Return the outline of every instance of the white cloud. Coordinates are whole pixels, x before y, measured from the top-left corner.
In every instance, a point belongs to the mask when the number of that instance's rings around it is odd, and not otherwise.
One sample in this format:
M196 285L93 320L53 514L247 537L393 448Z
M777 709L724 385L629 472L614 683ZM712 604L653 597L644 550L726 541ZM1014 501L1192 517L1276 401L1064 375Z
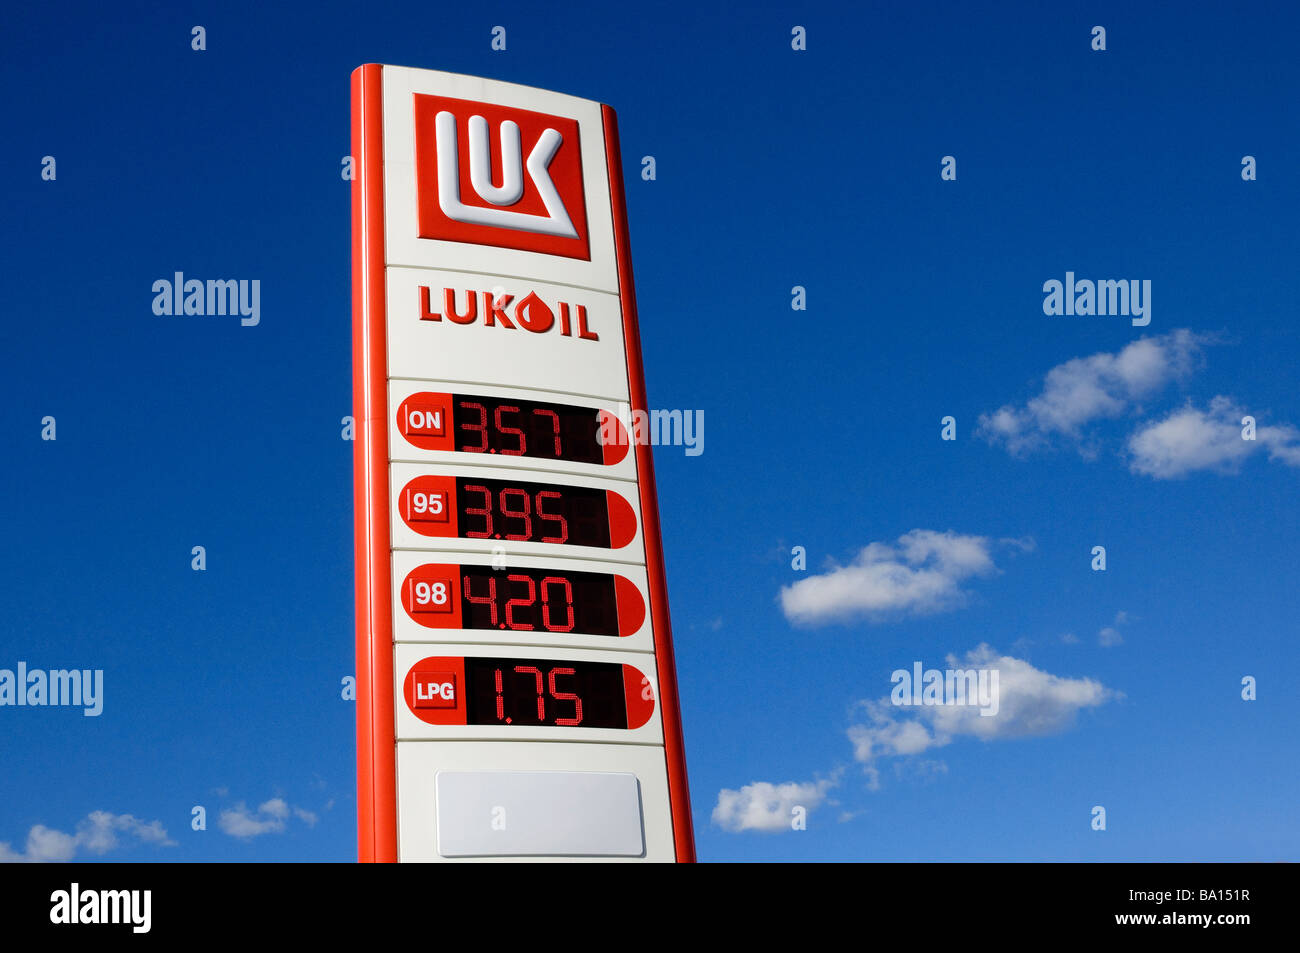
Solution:
M37 824L30 829L27 838L25 853L15 852L7 842L0 842L0 862L12 863L23 862L31 862L38 863L71 861L75 855L78 844L75 836Z
M125 834L139 841L164 846L174 846L175 842L171 841L159 820L146 823L129 814L115 815L105 811L94 811L78 825L78 839L89 851L102 854L119 846L118 834Z
M1163 419L1140 427L1129 439L1130 470L1159 479L1179 478L1196 471L1209 470L1227 474L1235 473L1248 455L1262 448L1268 451L1269 458L1300 468L1300 431L1290 425L1256 426L1256 440L1245 440L1242 436L1242 419L1247 413L1227 396L1215 396L1206 411L1188 405L1173 412Z
M1108 626L1101 629L1098 634L1098 643L1104 647L1111 647L1123 643L1123 638L1120 632L1112 627Z
M274 818L281 820L287 819L290 814L290 809L288 804L282 798L272 798L259 806L259 812Z
M1147 337L1131 343L1116 353L1103 352L1061 363L1047 372L1041 392L1022 406L1008 405L980 416L977 432L992 444L1005 446L1014 456L1049 447L1054 436L1071 439L1086 456L1092 453L1084 443L1084 426L1100 419L1120 417L1140 399L1156 394L1171 383L1189 377L1208 338L1182 329L1157 337Z
M241 801L233 808L225 809L220 812L217 825L224 833L237 838L248 839L272 832L282 832L285 828L284 816L279 813L278 807L285 804L282 800L272 799L259 807L256 813L250 812L246 804Z
M789 782L778 784L755 782L744 786L738 790L724 789L719 792L717 803L712 814L713 823L732 833L750 830L769 832L792 830L793 809L800 806L810 813L824 802L828 791L838 784L838 775L831 778L808 782Z
M1105 648L1123 644L1124 640L1118 627L1128 623L1129 617L1126 611L1118 611L1112 624L1104 627L1098 632L1098 643Z
M1000 654L984 643L959 660L953 654L946 657L950 669L992 669L998 672L998 705L996 715L983 715L979 706L969 705L894 706L887 697L860 702L869 721L850 727L847 735L854 746L854 758L863 764L873 789L879 786L879 759L885 757L907 757L950 744L959 737L971 737L986 741L1056 734L1071 728L1079 710L1100 705L1119 695L1093 679L1059 677L1036 668L1024 660Z
M301 808L295 807L293 810L294 815L305 823L310 827L315 825L318 820L318 815L314 812Z
M283 798L275 797L260 804L256 811L250 811L245 802L241 801L232 808L223 809L218 816L218 826L225 834L242 839L249 839L269 833L281 833L286 829L288 820L292 815L310 826L314 826L318 819L315 813L299 807L289 805Z
M73 860L80 849L101 855L121 846L120 834L139 842L162 846L176 846L158 820L146 823L129 814L116 815L106 811L93 811L77 825L77 834L70 834L38 824L29 829L25 852L15 851L8 842L0 842L0 862L64 862Z
M892 612L930 613L955 608L968 597L959 584L974 576L990 575L996 571L991 552L994 544L989 538L917 529L900 537L895 545L874 542L862 549L848 566L836 566L824 574L809 576L781 589L779 599L786 619L795 624L816 624L858 617L879 617ZM1013 541L1022 548L1032 548L1032 541Z

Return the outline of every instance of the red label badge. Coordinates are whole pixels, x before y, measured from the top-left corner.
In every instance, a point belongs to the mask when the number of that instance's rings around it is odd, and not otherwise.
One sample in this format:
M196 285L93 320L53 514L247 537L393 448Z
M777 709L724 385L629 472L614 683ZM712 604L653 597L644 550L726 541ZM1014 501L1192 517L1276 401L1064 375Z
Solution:
M456 674L452 672L420 670L416 669L412 675L413 708L457 708Z

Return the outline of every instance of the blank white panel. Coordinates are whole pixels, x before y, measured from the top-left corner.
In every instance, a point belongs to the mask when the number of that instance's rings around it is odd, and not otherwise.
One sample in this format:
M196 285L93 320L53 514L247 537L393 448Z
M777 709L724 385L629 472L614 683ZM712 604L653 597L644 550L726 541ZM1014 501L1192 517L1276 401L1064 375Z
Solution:
M575 743L547 743L402 741L397 744L399 859L404 862L519 861L523 862L582 861L584 856L527 854L449 858L439 853L439 774L498 772L578 772L633 776L636 781L645 851L639 856L607 855L601 858L616 862L671 862L675 860L664 749L660 746ZM469 821L477 827L493 806L505 806L507 830L514 819L508 805L492 804L484 815L481 804ZM625 795L611 791L609 795L623 800Z
M461 772L441 771L436 775L438 848L441 857L511 856L640 857L644 852L639 786L634 773L558 771L540 772Z

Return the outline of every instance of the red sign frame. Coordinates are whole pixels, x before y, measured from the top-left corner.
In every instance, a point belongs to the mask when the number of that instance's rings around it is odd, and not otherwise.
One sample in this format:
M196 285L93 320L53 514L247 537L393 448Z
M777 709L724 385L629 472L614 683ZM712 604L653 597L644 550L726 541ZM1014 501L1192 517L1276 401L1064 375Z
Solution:
M389 482L389 413L387 387L382 65L368 64L353 71L351 82L351 149L356 169L352 187L354 486L356 574L356 640L358 811L358 855L361 862L396 862L398 858L393 619ZM696 860L651 447L637 442L635 448L655 659L676 860L683 862ZM600 106L615 240L617 269L632 411L647 411L616 114L610 106Z

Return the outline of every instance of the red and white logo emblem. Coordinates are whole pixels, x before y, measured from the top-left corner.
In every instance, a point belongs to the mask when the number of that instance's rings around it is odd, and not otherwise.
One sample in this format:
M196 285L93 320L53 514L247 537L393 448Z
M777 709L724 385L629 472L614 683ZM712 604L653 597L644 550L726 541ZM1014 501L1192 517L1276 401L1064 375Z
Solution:
M520 109L423 94L414 94L414 106L418 223L419 237L497 246L590 260L584 196L578 121Z

